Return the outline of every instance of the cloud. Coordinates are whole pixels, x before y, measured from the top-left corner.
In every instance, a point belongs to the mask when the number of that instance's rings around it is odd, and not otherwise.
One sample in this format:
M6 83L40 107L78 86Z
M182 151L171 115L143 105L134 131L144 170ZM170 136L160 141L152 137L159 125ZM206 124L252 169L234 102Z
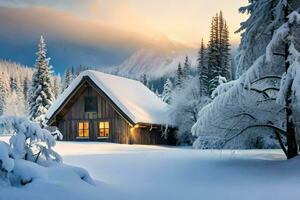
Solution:
M34 60L34 53L38 39L41 34L45 35L46 39L52 59L53 64L59 66L74 65L83 64L91 66L104 65L115 65L121 62L136 50L148 44L150 39L136 33L122 30L108 25L89 20L84 19L52 9L44 7L9 7L0 7L0 57L15 60L29 64L33 64Z

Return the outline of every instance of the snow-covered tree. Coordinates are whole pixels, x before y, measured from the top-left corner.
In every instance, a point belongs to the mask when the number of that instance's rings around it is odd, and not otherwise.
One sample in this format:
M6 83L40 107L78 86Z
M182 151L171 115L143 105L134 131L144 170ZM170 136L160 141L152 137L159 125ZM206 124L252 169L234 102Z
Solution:
M32 78L32 84L30 89L29 108L29 116L30 120L39 122L44 124L45 118L45 114L51 105L54 99L51 86L51 67L49 64L49 59L46 55L46 45L43 36L41 36L39 45L38 46L37 57L35 65L35 71Z
M211 93L218 85L218 81L217 83L216 77L219 76L220 72L219 51L218 47L219 43L219 27L218 29L219 19L218 14L214 17L213 18L211 24L210 37L208 47L208 65L209 73L208 71L209 89L209 93Z
M298 2L298 10L296 11L291 10L293 3L297 4L297 3L292 1L282 2L281 6L284 11L285 23L282 24L274 33L271 41L267 47L266 56L266 61L274 65L276 61L276 56L284 56L285 62L284 69L285 67L285 72L282 77L281 81L281 85L277 101L279 103L285 107L286 115L286 125L287 147L287 157L292 158L298 154L299 149L299 145L297 139L297 130L300 126L297 126L297 122L300 118L299 113L300 115L300 97L299 93L300 81L299 83L300 77L300 42L297 36L299 34L300 26L300 14L298 13L300 8L300 3ZM278 52L283 49L284 50L284 54L278 54Z
M29 82L28 77L25 77L23 81L22 87L23 89L23 94L25 102L27 102L28 98L29 86Z
M146 74L143 74L140 79L141 82L147 87L149 87L148 79Z
M179 63L178 66L175 77L175 87L179 88L182 87L183 81L183 71L181 65L181 63Z
M192 125L197 121L197 114L201 108L205 105L210 102L210 98L201 94L199 88L200 86L198 77L194 77L194 78L187 80L182 88L175 88L172 94L171 98L172 98L171 102L172 108L171 116L174 121L178 126L178 130L176 134L177 139L180 144L190 144L194 141L194 137L192 136L191 129Z
M248 0L249 4L239 9L240 12L249 14L249 18L244 22L242 22L240 28L235 33L241 33L241 43L239 46L238 53L235 58L236 66L237 68L236 73L236 77L240 77L245 71L251 67L255 60L265 53L265 49L272 38L272 35L275 29L278 28L280 23L283 22L283 11L280 3L285 2L285 0L262 1L260 0Z
M10 77L10 91L13 92L17 90L18 89L17 82L16 78L14 77Z
M71 69L67 68L68 69L65 69L63 80L63 87L62 85L63 90L64 90L69 87L69 86L73 80L74 74L73 74Z
M183 79L185 80L189 78L190 78L191 74L191 64L189 60L188 56L186 56L183 64Z
M243 35L248 35L257 27L255 35L264 34L266 28L260 27L261 17L268 19L270 14L270 20L265 27L273 29L270 34L273 38L265 48L263 54L257 58L250 68L237 80L222 84L216 89L215 97L211 104L204 107L199 113L197 123L193 126L192 131L197 138L194 147L201 148L276 148L281 147L286 154L288 159L298 154L298 146L296 138L297 123L298 113L296 95L297 81L296 68L292 66L298 66L296 61L299 50L299 36L297 40L297 28L299 28L300 20L299 13L295 12L300 6L300 2L295 0L280 0L276 1L250 1L257 6L252 8L248 21L252 19L250 26ZM262 44L255 44L258 46L249 46L249 52L261 47ZM259 12L254 9L263 10L262 16L251 16ZM266 10L265 6L272 2L272 9ZM281 81L281 75L285 70L286 72ZM242 56L244 50L240 48ZM276 98L278 102L284 102L280 104L276 103ZM279 98L277 97L279 89Z
M9 82L8 76L6 72L2 72L0 76L0 115L3 115L4 111L6 108L6 101L8 96L9 90L9 84L8 80Z
M173 87L172 81L168 78L165 83L163 87L163 91L161 97L163 101L169 104L171 102L171 98Z
M209 88L208 72L208 68L206 54L206 50L205 48L203 38L201 41L201 46L198 52L198 56L197 60L198 64L197 69L197 73L199 77L200 92L204 95L208 95Z
M59 74L58 76L56 76L52 77L52 87L54 98L56 99L61 92L61 78Z
M13 116L26 117L27 115L27 110L26 103L23 92L19 90L15 90L10 93L9 100L6 102L6 106L4 111L4 115Z
M221 66L221 71L220 75L228 80L232 77L231 76L230 71L231 73L230 66L230 49L229 36L229 32L228 27L226 22L224 22L223 25L220 38L220 44Z
M160 98L162 98L162 93L161 95L157 89L155 91L156 96Z
M230 78L229 71L229 52L230 48L229 41L229 36L228 27L221 11L220 14L216 14L216 15L212 20L210 33L210 37L208 47L208 72L209 88L209 92L212 93L212 92L218 85L218 77L220 76L225 77L228 79Z

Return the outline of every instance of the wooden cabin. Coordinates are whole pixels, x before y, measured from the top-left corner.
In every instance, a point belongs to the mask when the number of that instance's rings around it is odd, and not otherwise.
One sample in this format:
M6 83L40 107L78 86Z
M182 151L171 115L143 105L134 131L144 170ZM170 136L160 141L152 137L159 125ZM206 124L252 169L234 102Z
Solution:
M168 116L169 106L158 98L154 93L138 81L137 81L92 70L88 70L81 73L58 98L55 103L51 106L46 115L48 125L53 126L57 126L63 135L65 141L83 140L88 141L110 142L128 144L175 144L174 130Z

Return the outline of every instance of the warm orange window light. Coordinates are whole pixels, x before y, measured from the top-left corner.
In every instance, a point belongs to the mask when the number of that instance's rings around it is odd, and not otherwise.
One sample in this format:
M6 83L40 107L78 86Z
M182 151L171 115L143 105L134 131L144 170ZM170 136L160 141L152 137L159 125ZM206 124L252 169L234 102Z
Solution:
M89 137L89 122L79 122L78 125L78 136L81 137Z
M105 122L99 122L99 137L109 137L109 122L107 121L103 121Z

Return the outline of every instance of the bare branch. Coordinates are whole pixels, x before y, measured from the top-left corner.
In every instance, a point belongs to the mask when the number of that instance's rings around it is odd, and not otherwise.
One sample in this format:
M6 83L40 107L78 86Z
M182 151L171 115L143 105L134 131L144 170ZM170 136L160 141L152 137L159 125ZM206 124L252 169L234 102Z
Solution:
M260 81L266 79L270 79L268 78L273 79L271 78L277 79L281 79L282 77L281 76L273 75L268 75L270 76L265 76L255 80L252 82L250 83L253 84Z
M238 133L231 137L227 139L226 139L225 143L240 135L246 131L247 130L253 128L257 128L259 127L264 128L268 128L272 129L285 136L286 133L287 132L275 126L266 124L267 125L255 125L249 126L245 128Z
M270 98L268 94L266 92L255 88L252 88L249 90L254 91L258 93L263 94L264 97L266 98Z

